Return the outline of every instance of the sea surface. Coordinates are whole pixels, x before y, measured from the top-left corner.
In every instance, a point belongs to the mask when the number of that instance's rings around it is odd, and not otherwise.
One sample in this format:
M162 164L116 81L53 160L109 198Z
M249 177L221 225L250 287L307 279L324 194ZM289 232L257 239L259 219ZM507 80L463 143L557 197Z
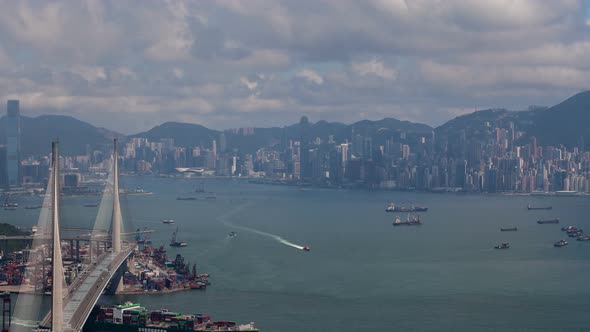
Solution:
M590 242L571 241L560 228L566 225L575 225L590 231L590 197L551 197L443 194L325 189L300 189L292 187L250 184L240 179L205 179L206 194L193 193L202 180L143 177L122 177L122 184L129 189L140 188L155 193L147 196L130 196L123 199L125 225L128 229L147 228L157 230L150 236L155 245L165 245L171 258L180 253L202 273L209 273L212 285L204 291L196 290L163 295L103 296L100 303L138 302L150 309L164 308L185 313L208 313L216 320L253 321L262 332L320 331L590 331ZM64 198L62 225L87 227L93 224L98 208L82 207L85 203L99 202L97 197ZM421 214L422 226L391 226L396 213L384 213L389 201L428 206L428 211ZM0 211L0 221L29 226L36 221L40 210ZM166 247L176 226L179 230L178 240L188 242L188 248ZM538 206L552 205L553 211L527 211L527 204ZM561 224L538 225L535 220L554 218L561 219ZM562 248L553 248L553 242L566 238L570 244ZM510 250L494 250L493 245L509 241ZM196 201L178 201L179 195L203 198ZM500 232L500 227L518 227L518 232ZM163 225L160 219L174 219L177 225ZM300 246L310 246L311 252L300 250ZM227 236L232 231L238 234L234 237ZM214 195L216 199L203 199Z

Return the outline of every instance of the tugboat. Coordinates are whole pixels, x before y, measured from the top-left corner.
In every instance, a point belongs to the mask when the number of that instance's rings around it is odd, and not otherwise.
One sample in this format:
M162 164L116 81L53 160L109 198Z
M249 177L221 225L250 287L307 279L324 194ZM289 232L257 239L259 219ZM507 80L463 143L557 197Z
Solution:
M408 213L408 217L406 221L401 221L401 220L398 215L392 224L394 225L392 226L407 225L421 225L422 223L419 216L414 217L409 214Z
M164 224L174 224L175 222L174 220L170 219L163 219L162 222Z
M538 220L537 223L540 224L557 224L559 223L559 219L555 218L557 219L545 220Z
M509 243L503 243L499 244L493 247L496 249L509 249L510 247Z
M551 210L552 208L552 206L540 207L532 207L529 203L527 206L528 211L529 210Z
M188 244L185 242L181 242L177 241L177 237L178 227L177 227L176 231L173 232L172 237L170 244L171 247L186 247Z
M562 247L567 245L568 243L568 242L564 240L561 240L559 241L555 243L554 242L554 247Z
M308 246L306 246L302 249L305 251L310 251L310 247Z
M510 228L503 228L499 229L503 232L506 231L516 231L518 230L517 227L514 227Z

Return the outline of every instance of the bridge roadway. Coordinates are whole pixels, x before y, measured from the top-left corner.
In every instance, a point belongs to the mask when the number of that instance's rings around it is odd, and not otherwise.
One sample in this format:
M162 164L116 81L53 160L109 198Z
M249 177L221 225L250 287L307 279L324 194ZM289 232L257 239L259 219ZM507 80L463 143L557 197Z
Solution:
M105 253L99 257L97 262L90 265L88 269L82 272L80 277L68 287L67 294L64 299L63 324L63 332L77 331L81 330L95 304L110 280L124 261L135 250L135 244L127 243L123 243L120 253L117 255L111 252ZM51 326L51 312L50 310L40 324L40 329L37 331L49 331Z

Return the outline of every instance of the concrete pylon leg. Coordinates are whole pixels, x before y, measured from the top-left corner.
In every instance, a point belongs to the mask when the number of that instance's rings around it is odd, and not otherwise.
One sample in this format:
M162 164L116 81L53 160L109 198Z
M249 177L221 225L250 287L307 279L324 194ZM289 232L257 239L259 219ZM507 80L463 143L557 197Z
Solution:
M52 315L52 331L63 331L63 268L60 236L59 231L59 200L60 196L59 189L59 166L58 143L53 141L52 148L52 205L53 241L52 250L53 248L52 259Z

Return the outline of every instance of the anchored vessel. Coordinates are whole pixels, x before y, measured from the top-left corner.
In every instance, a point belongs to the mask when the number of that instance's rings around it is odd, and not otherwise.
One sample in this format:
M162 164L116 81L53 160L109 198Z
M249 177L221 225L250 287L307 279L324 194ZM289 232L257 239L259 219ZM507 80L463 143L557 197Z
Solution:
M409 213L406 221L401 221L401 219L397 216L393 223L393 226L408 225L421 225L422 223L419 216L411 216Z
M537 223L540 224L557 224L559 223L559 219L555 218L557 219L545 220L538 220Z
M164 224L174 224L175 222L174 220L170 219L163 219L162 222Z
M518 230L517 227L513 227L511 228L502 228L499 230L504 231L516 231Z
M83 331L104 332L141 332L156 331L160 332L177 331L245 331L256 332L258 331L253 322L246 324L240 324L230 321L213 321L209 315L205 314L183 314L174 312L164 309L150 311L138 304L128 302L122 305L110 306L96 306L88 321L84 327Z
M530 210L551 210L552 208L552 206L538 207L533 207L529 204L528 206L527 204L527 209Z
M559 241L555 243L554 242L554 247L562 247L567 245L568 243L568 242L564 240L561 240Z
M415 206L411 205L407 206L402 206L396 205L393 203L389 203L386 208L385 212L424 212L428 210L428 208L427 207Z

